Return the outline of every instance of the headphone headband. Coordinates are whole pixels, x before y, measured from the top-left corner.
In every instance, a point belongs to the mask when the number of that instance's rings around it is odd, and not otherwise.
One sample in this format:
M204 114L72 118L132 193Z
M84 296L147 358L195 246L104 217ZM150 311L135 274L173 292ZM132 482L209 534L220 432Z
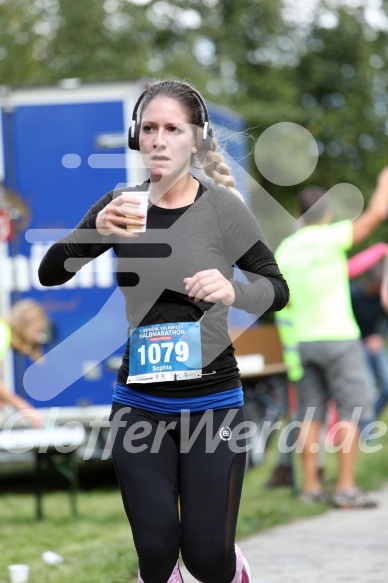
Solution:
M129 130L128 143L130 149L139 150L138 138L137 121L138 110L145 95L148 93L149 89L146 89L139 97L134 107L132 115L131 125ZM205 147L202 149L211 149L211 139L213 135L212 129L209 126L209 116L207 107L202 97L194 88L190 87L191 90L197 98L201 105L204 115L204 124L202 130L202 139Z

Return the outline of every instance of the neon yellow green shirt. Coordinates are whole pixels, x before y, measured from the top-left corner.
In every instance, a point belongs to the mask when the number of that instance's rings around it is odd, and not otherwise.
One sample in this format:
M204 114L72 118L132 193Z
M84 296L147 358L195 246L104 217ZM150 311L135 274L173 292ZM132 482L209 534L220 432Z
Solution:
M361 335L354 317L351 304L347 266L347 258L346 253L352 246L353 227L351 221L342 221L328 225L315 225L304 227L281 243L275 255L280 268L290 288L290 307L292 311L292 317L296 327L295 332L298 342L309 341L355 339Z
M0 360L1 362L4 358L5 354L10 346L11 342L11 330L9 326L4 321L0 320Z
M303 368L299 352L298 344L295 333L295 324L292 318L292 311L288 304L280 311L275 313L275 320L282 346L284 361L287 367L287 374L290 381L296 382L300 380L303 375Z

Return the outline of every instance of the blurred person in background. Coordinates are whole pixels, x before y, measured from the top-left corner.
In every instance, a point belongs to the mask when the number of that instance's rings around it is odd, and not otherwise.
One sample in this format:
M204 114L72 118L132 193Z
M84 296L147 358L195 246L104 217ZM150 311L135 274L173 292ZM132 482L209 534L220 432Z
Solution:
M388 400L388 355L385 344L388 331L388 317L381 303L381 291L384 260L387 256L388 245L384 243L376 243L348 259L348 273L351 280L355 280L351 285L352 308L364 342L364 346L370 371L371 402L375 401L374 409L377 416ZM303 377L303 369L299 352L299 348L295 333L295 326L292 320L292 311L289 303L283 310L275 314L275 320L282 346L284 360L287 367L287 374L290 385L297 391L298 381ZM275 488L293 485L292 458L292 452L279 452L277 463L270 477L266 483L266 488ZM324 474L324 447L325 435L328 429L326 424L322 427L320 439L320 448L318 458L318 475L322 483ZM287 446L292 448L299 432L297 426L289 435ZM381 392L376 399L373 388L376 383ZM360 424L360 430L375 419L373 418ZM332 411L334 423L336 420L335 407Z
M282 346L284 362L287 368L287 375L288 385L282 393L283 407L286 422L296 423L300 421L297 417L297 404L298 384L303 375L303 368L299 351L299 347L296 335L296 328L292 318L291 302L287 306L275 314L275 321ZM279 451L276 464L265 486L270 489L288 486L292 486L295 491L296 486L293 468L293 454L297 444L299 433L299 425L295 425L288 433L286 441L286 448L283 452L279 443L278 449ZM322 447L317 461L319 478L322 483L324 472L324 459ZM321 438L320 443L324 443L324 433L326 428L324 426L321 431ZM295 405L289 398L290 395L294 395L296 401ZM295 410L291 410L294 406Z
M381 303L386 313L388 313L388 252L387 254L384 261L383 268L383 272L381 290L380 288Z
M4 383L2 373L2 362L9 348L20 354L27 356L34 361L38 360L43 354L42 346L45 341L45 336L49 327L49 320L41 305L31 299L24 299L15 303L7 316L0 320L0 408L9 405L2 416L5 420L13 409L24 412L20 419L24 424L28 424L36 428L43 426L43 420L39 412L26 400L14 392L8 389Z
M361 333L370 375L370 382L372 389L378 388L377 397L372 396L374 403L374 413L377 418L388 403L388 353L386 345L388 330L388 315L383 308L381 301L381 290L383 275L383 263L381 259L363 275L358 281L352 282L351 289L352 308Z
M295 328L292 318L292 311L289 303L285 308L275 314L275 321L282 346L284 362L287 368L287 381L291 385L293 390L297 390L297 384L304 373L299 352L298 343L295 337ZM266 483L266 488L274 488L293 485L293 476L292 451L283 452L279 448L279 452L276 465L270 477ZM289 386L286 386L282 392L281 397L285 419L289 420L290 406L288 396ZM288 434L287 445L291 449L297 440L299 432L297 426Z
M281 243L276 252L277 261L290 287L290 303L304 374L298 382L299 419L303 420L300 435L302 454L303 482L302 500L308 503L321 502L327 500L318 475L319 435L327 413L327 408L330 398L335 402L341 424L337 431L337 442L344 445L338 448L339 467L335 491L331 499L332 504L337 508L372 507L376 505L355 483L355 468L358 451L359 419L354 418L356 407L361 413L361 419L371 419L373 414L369 404L367 372L359 329L352 310L346 253L356 244L364 240L388 216L388 168L380 173L375 190L365 211L354 221L347 220L332 223L333 216L328 199L323 189L313 186L308 187L299 194L299 215L303 216L304 226Z

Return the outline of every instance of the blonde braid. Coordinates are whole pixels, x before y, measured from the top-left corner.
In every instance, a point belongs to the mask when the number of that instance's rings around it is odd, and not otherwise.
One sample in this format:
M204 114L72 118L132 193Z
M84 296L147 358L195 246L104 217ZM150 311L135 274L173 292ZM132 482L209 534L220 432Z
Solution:
M235 189L236 183L235 179L231 174L230 168L226 164L222 155L216 152L218 145L217 141L213 138L212 141L212 146L211 150L198 152L197 157L205 174L213 180L216 185L222 186L229 190L241 198L243 198L241 194Z

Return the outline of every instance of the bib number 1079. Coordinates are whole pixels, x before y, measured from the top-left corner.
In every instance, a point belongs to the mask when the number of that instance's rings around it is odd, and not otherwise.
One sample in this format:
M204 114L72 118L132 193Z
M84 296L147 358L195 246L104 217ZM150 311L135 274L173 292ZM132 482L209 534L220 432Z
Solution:
M176 343L172 342L152 343L149 345L147 351L145 343L138 348L138 352L140 355L140 363L144 366L147 361L152 364L157 364L161 362L168 363L173 359L180 362L186 362L189 357L189 346L187 342L183 341L179 341Z

